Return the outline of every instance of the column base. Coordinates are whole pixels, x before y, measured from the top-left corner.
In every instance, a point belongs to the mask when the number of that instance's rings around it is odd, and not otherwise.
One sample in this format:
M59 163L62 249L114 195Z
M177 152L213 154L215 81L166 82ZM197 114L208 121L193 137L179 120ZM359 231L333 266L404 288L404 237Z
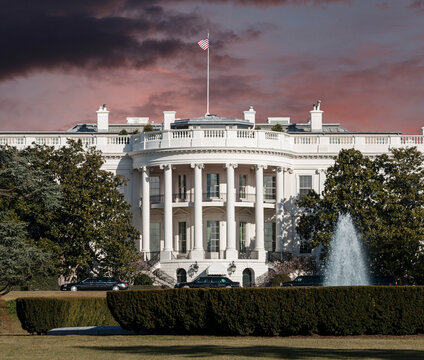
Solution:
M238 251L235 249L227 249L225 253L225 259L232 260L237 260L238 258Z
M265 261L266 259L266 251L264 250L255 250L251 252L253 253L251 254L255 254L256 255L256 259L261 261Z
M161 263L163 261L167 261L171 260L172 251L161 251L160 254L160 259Z
M204 250L197 250L195 249L190 252L190 259L194 259L198 260L200 259L204 259Z

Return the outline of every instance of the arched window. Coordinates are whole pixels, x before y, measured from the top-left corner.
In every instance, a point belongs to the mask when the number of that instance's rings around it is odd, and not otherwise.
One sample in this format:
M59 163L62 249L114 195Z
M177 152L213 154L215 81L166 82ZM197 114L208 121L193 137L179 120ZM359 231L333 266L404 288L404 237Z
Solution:
M179 283L188 281L187 280L187 274L185 270L181 268L177 270L177 282Z
M243 271L242 286L245 287L250 287L254 286L254 279L253 272L251 269L247 268Z

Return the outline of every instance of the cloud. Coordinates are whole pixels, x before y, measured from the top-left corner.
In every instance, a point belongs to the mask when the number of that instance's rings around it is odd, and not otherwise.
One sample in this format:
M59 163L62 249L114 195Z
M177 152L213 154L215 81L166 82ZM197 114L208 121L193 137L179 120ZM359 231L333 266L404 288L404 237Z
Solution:
M33 71L59 69L63 70L76 69L94 70L123 67L130 68L141 68L152 65L163 59L186 58L198 49L195 43L205 27L205 20L198 13L181 13L170 10L166 11L160 6L161 0L132 1L128 0L78 0L70 2L63 0L28 1L20 0L0 0L1 11L0 16L0 33L8 35L0 37L0 47L5 55L0 58L0 81L18 76L27 75ZM238 32L223 30L218 24L206 24L214 27L216 39L221 39L213 44L218 56L226 57L218 51L233 43L257 38L270 29L268 25L254 26Z

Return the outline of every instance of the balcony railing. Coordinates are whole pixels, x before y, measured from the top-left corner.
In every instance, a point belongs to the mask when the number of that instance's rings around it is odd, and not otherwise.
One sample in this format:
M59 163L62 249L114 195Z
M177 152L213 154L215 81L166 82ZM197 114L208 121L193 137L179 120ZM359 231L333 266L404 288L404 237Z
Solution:
M33 133L0 133L0 145L9 145L21 148L37 144L57 147L66 146L68 139L79 140L86 146L95 146L105 153L123 153L131 151L156 150L178 148L205 148L222 147L246 149L253 149L257 148L292 152L297 153L337 153L343 148L352 148L357 149L364 153L387 152L393 147L399 147L418 146L420 151L424 151L424 137L420 135L341 133L284 133L262 130L228 129L183 129L177 130L156 131L134 135L83 133L45 133L41 132Z

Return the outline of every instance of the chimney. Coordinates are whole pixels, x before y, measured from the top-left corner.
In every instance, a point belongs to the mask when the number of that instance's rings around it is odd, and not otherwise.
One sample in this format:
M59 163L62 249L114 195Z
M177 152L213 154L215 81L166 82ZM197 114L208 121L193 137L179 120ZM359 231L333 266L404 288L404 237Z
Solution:
M311 132L322 132L322 116L323 112L324 111L320 110L321 100L317 100L317 105L313 104L313 110L310 111L310 128Z
M108 124L109 112L107 109L106 104L103 104L99 109L97 112L97 132L108 132Z
M175 120L176 111L163 111L164 117L163 126L163 130L169 130L171 129L171 125Z
M246 120L252 123L254 127L255 123L255 116L256 112L251 105L248 111L244 111L244 120Z

